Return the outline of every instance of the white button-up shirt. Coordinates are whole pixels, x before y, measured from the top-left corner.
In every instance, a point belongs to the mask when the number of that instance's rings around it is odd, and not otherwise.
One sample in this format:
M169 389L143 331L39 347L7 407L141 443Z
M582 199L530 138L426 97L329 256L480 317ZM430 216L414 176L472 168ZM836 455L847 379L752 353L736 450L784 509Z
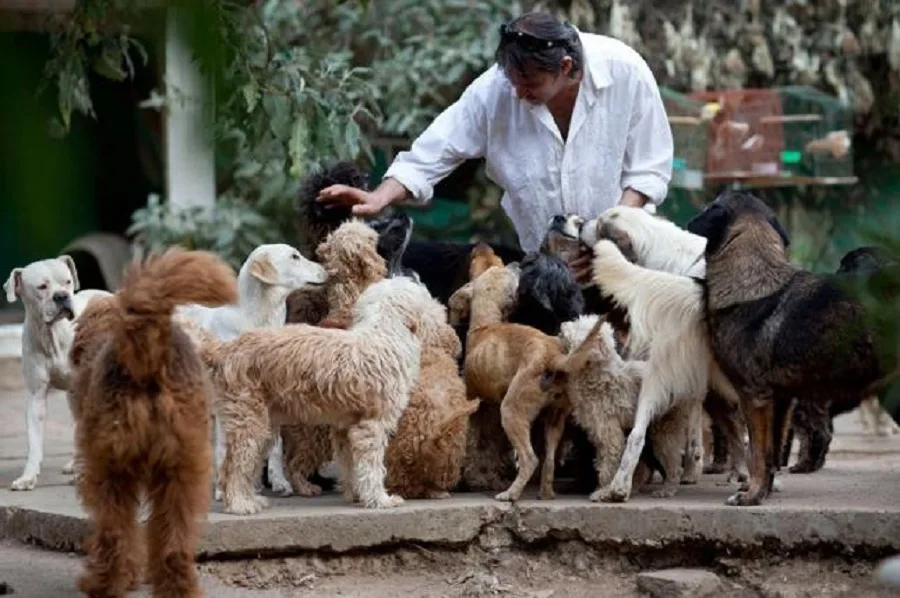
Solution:
M523 251L537 251L554 214L572 212L590 218L617 204L627 186L651 198L650 210L664 200L671 176L673 145L671 130L655 78L641 55L615 38L579 32L583 48L585 67L566 140L562 137L546 105L532 105L517 98L513 87L496 64L471 83L456 102L444 110L414 142L409 150L399 153L385 174L401 183L419 203L431 200L434 186L467 159L485 158L487 176L505 190L501 203L516 230Z

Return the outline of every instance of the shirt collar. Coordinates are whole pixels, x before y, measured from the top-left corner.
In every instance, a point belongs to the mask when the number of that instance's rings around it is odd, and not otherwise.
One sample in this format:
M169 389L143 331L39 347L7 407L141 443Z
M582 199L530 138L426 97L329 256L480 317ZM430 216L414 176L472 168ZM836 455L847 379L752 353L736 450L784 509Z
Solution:
M609 71L607 57L600 52L591 52L593 44L591 40L586 39L585 35L576 28L581 42L585 66L585 75L594 89L599 90L606 88L612 84L612 78Z

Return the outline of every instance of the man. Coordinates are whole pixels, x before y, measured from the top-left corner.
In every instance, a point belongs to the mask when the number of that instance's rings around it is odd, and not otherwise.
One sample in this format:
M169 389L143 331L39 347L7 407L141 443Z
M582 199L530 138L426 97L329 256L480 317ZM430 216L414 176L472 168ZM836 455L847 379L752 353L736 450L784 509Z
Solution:
M652 209L664 200L671 175L673 144L670 127L654 76L640 55L622 42L605 36L584 33L546 13L529 13L502 26L495 65L478 77L414 142L409 151L399 153L376 190L369 192L338 185L324 189L318 199L327 204L353 205L353 213L362 216L375 214L390 204L407 201L426 202L432 198L434 186L467 159L485 157L488 176L505 190L502 205L517 233L523 251L537 251L552 215L571 211L590 218L618 203ZM582 256L569 265L581 283L590 277L589 256Z

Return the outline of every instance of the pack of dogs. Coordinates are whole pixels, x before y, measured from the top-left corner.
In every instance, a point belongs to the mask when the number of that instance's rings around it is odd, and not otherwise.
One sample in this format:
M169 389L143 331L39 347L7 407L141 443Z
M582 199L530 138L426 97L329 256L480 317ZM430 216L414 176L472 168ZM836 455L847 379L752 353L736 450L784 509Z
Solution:
M365 188L367 177L352 164L342 163L310 176L297 198L298 245L260 245L236 272L213 253L170 248L131 263L116 291L80 290L73 258L65 255L14 269L4 287L9 300L24 303L23 371L27 394L27 461L12 489L32 490L40 477L47 396L52 389L66 391L75 424L75 459L65 467L90 518L86 565L78 587L89 596L119 596L147 581L159 595L200 596L194 556L202 522L215 500L226 514L253 515L268 507L267 493L308 497L334 490L364 508L395 508L409 499L440 499L462 491L492 492L499 501L519 501L532 482L543 500L565 487L588 494L591 501L623 502L639 491L666 498L710 473L740 485L725 503L757 506L780 486L775 476L787 463L794 437L801 445L791 473L813 473L825 465L836 415L860 407L880 435L898 430L877 399L897 375L897 364L880 361L875 332L843 283L900 265L895 257L876 247L855 248L832 276L816 275L790 264L788 235L769 206L750 193L725 190L684 228L642 209L617 206L592 219L563 213L549 221L543 246L533 254L485 243L447 243L412 239L413 221L399 209L367 222L315 201L319 190L335 182ZM579 285L566 264L573 256L592 254L592 280ZM150 507L145 525L137 517L143 503Z

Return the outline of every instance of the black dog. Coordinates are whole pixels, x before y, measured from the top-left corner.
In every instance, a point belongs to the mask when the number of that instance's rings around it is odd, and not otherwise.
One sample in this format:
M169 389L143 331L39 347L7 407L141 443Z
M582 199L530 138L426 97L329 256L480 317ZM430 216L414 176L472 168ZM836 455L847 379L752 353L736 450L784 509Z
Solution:
M333 184L342 184L362 189L368 189L368 178L355 164L340 162L309 176L299 194L296 208L298 217L296 223L301 242L305 247L314 249L333 230L352 217L351 209L343 206L327 208L317 200L319 191ZM452 294L467 282L469 259L475 243L458 243L423 240L410 240L400 260L401 268L415 272L434 298L446 304ZM492 249L505 263L521 260L525 255L520 249L491 244Z

